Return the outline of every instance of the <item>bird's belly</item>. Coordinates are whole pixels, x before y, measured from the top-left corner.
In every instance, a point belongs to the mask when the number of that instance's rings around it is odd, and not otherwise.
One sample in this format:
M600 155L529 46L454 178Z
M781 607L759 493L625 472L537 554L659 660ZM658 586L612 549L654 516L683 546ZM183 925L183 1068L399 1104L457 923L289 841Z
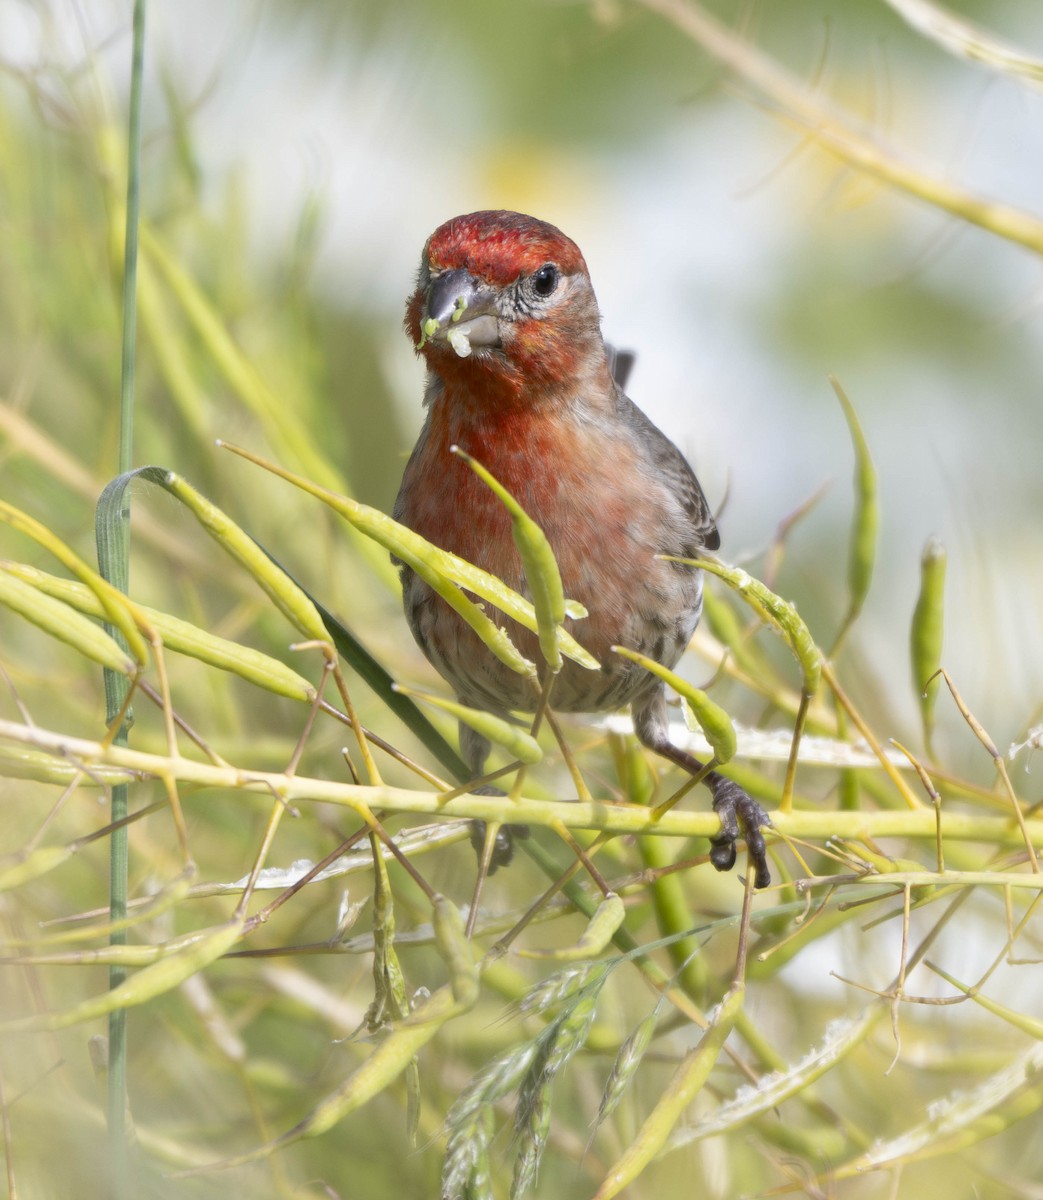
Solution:
M657 558L658 554L684 555L688 528L677 520L676 504L664 484L637 469L634 449L624 438L596 443L574 427L529 430L525 454L507 454L501 442L483 446L489 465L545 533L557 561L566 597L584 604L589 616L564 625L601 665L592 671L568 659L554 684L551 704L562 711L602 711L623 706L657 687L655 676L610 650L616 644L635 650L672 667L694 633L701 606L701 573ZM483 568L523 595L530 595L506 509L463 463L446 454L447 466L435 487L438 442L424 439L407 468L396 511L401 521L431 542ZM536 698L532 683L500 662L459 615L408 569L403 572L405 611L413 633L428 659L465 702L490 708L532 710ZM486 614L506 631L525 657L542 666L537 637L486 603ZM569 450L554 456L540 442L541 437Z

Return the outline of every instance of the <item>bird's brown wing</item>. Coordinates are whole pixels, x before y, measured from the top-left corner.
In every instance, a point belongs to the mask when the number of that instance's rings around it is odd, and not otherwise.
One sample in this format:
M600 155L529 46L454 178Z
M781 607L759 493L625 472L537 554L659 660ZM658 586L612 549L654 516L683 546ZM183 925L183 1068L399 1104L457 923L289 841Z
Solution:
M684 555L696 556L701 549L717 550L720 545L720 537L710 508L694 472L680 451L653 423L635 403L617 386L617 411L620 419L633 428L638 439L644 445L656 471L679 500L690 524L691 542L684 549Z

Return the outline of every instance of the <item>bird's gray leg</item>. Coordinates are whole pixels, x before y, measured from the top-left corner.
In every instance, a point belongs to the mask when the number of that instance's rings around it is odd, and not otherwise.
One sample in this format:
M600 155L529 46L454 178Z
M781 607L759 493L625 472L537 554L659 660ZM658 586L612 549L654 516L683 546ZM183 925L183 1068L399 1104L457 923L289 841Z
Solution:
M459 737L461 753L474 778L480 778L484 773L485 763L491 749L491 744L487 738L461 722L459 726ZM515 837L524 838L529 837L529 826L502 824L497 831L488 868L488 875L494 873L499 867L508 865L513 857ZM486 836L486 822L474 819L471 823L470 839L480 862L483 854ZM473 789L474 794L490 796L506 796L505 792L491 785L483 785Z
M711 789L713 807L721 822L721 832L711 839L710 861L718 871L731 870L736 860L736 842L741 835L746 842L755 875L755 885L759 888L769 886L771 878L767 862L765 841L760 831L762 826L770 826L771 822L765 810L736 783L715 771L710 771L701 780ZM704 764L689 753L673 745L669 740L665 693L662 684L645 699L632 705L635 731L642 744L695 775L704 771Z

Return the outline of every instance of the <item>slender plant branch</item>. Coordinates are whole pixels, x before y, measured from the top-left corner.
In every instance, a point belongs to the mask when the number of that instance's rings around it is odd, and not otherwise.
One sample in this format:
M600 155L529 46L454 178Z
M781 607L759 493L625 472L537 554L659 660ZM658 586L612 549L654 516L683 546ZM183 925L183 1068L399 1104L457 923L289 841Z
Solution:
M145 25L145 0L135 0L134 10L127 168L126 214L123 270L121 371L118 473L130 470L133 463L133 419L135 386L137 252L140 203L141 114ZM112 1192L120 1200L130 1195L126 1129L127 1083L126 1010L117 1008L109 1016L107 1100ZM111 788L111 820L114 828L110 844L110 917L113 927L111 942L118 945L126 944L128 857L128 786L122 782ZM129 584L129 501L112 527L98 529L99 568L104 576L126 593ZM131 717L122 716L128 689L127 677L108 669L104 672L108 722L121 721L114 742L124 747L127 743ZM126 980L127 970L117 963L110 967L109 989L117 989Z

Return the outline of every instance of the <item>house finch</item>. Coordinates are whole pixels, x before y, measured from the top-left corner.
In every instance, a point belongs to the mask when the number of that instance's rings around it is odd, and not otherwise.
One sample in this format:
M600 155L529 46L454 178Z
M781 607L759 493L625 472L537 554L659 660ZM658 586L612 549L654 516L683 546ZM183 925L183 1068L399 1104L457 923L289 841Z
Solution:
M693 636L702 608L701 572L655 556L693 557L719 546L719 533L698 481L680 452L615 383L587 268L578 247L557 228L529 216L507 211L484 211L453 218L433 232L423 251L416 289L407 303L405 327L428 371L424 399L426 421L405 470L394 517L431 542L483 568L525 595L527 589L508 514L492 492L449 448L456 444L486 466L544 531L556 556L566 595L587 607L589 617L565 624L602 665L596 672L568 659L554 682L552 702L557 711L592 712L631 706L635 731L642 744L694 773L704 765L669 741L664 684L644 668L610 651L613 645L627 646L672 668ZM469 626L410 569L402 567L404 610L416 642L463 703L500 714L535 708L532 684L496 659ZM739 834L747 841L759 888L770 881L760 826L771 824L761 807L730 779L712 771L704 777L722 824L709 856L719 871L733 867ZM461 750L477 778L491 747L484 737L461 725ZM525 656L540 662L535 635L495 612Z

